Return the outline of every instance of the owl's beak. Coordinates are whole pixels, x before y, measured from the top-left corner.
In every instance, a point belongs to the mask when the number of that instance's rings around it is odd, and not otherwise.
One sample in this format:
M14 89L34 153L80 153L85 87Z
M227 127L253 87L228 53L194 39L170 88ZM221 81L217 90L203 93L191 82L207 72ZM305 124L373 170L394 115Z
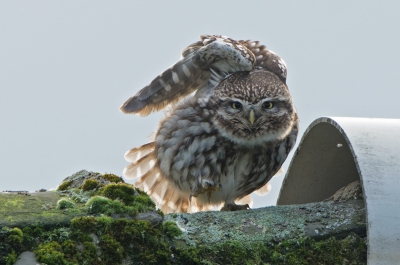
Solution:
M255 118L255 114L252 108L249 115L249 122L250 120L251 124L254 124Z

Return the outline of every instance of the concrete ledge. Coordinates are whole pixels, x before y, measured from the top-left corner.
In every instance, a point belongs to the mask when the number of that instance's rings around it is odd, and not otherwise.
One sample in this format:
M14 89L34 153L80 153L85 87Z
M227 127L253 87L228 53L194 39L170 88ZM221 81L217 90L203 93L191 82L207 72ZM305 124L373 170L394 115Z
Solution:
M368 264L397 264L400 260L400 171L400 119L376 119L364 118L324 117L316 120L308 127L291 162L283 183L278 200L278 205L301 204L321 201L331 196L340 188L360 179L362 186L367 213L368 256Z

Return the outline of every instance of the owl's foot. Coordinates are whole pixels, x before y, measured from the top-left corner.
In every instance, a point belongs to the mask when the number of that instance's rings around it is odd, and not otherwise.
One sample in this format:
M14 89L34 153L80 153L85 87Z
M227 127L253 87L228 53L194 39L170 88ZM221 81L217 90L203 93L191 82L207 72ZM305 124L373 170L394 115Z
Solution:
M202 180L201 182L201 186L194 192L191 193L189 197L189 199L190 201L192 197L197 197L197 196L206 192L207 192L207 196L210 203L211 195L211 193L214 191L220 191L221 187L221 185L215 185L213 181L207 180Z
M243 205L231 204L225 204L221 209L220 211L232 211L245 210L250 209L250 208L248 204Z

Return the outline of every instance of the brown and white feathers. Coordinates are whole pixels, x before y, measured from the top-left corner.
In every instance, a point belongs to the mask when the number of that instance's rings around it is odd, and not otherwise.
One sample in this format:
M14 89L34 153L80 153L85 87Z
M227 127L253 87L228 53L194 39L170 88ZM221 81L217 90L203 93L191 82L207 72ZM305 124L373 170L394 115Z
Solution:
M135 95L129 99L119 109L125 113L134 113L145 116L152 112L160 110L171 104L175 103L193 92L209 85L215 86L220 81L225 78L230 74L243 71L250 71L257 67L263 68L274 73L285 83L287 71L285 62L277 55L271 51L266 49L265 45L259 45L258 41L243 40L237 41L227 37L219 35L201 35L201 40L190 45L182 51L182 58L176 63L158 76L148 85L142 89Z
M255 191L266 194L270 188L268 181L278 172L296 140L298 129L298 118L286 82L286 65L277 55L267 50L257 42L245 41L237 41L221 36L203 35L202 40L191 45L182 52L183 58L175 65L163 73L126 102L121 109L125 112L146 115L178 101L160 123L154 141L126 152L125 157L131 164L126 167L123 174L127 178L132 179L137 178L136 186L146 191L164 212L194 212L214 209L231 210L246 209L251 202L250 194ZM192 96L187 96L196 90L200 90Z

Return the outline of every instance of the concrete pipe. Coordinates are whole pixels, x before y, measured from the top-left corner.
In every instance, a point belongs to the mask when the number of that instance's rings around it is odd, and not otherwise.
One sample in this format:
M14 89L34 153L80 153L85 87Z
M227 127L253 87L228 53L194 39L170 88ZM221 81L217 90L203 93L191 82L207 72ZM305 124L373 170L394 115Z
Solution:
M394 119L352 118L338 117L324 117L316 120L308 127L294 155L284 180L278 200L278 205L299 204L321 201L333 195L336 191L352 182L357 180L361 182L367 214L368 264L400 264L400 119Z

